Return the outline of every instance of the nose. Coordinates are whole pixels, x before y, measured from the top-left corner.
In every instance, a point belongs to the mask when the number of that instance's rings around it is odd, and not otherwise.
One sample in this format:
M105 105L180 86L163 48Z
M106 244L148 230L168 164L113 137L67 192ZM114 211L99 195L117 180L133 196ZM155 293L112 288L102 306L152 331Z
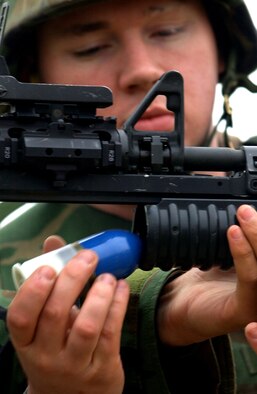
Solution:
M122 56L122 60L120 64L120 68L119 83L120 87L123 91L130 92L134 92L138 91L147 92L152 86L160 77L165 71L161 65L161 59L154 53L153 48L142 41L138 40L134 41L130 40Z

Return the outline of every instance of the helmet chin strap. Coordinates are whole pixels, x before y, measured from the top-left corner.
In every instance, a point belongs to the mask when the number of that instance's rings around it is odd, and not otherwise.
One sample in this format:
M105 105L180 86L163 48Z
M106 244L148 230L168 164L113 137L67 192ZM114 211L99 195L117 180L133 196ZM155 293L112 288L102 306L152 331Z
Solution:
M228 132L228 127L233 127L232 110L230 103L230 97L238 87L242 87L248 90L253 93L257 93L257 86L244 74L239 74L235 72L236 57L234 52L232 52L228 61L226 74L222 77L222 86L223 84L222 92L224 99L223 109L223 113L217 123L214 127L211 132L206 138L202 146L210 146L210 145L218 130L219 125L223 120L225 123L225 127L223 132L224 140L224 147L233 147L229 139Z
M202 145L206 147L210 146L215 136L218 131L218 127L223 120L225 123L225 127L223 131L224 145L224 147L233 147L230 142L229 139L228 132L228 128L233 126L232 111L229 100L229 96L228 95L224 95L223 113L217 123L213 128L210 134L207 135Z

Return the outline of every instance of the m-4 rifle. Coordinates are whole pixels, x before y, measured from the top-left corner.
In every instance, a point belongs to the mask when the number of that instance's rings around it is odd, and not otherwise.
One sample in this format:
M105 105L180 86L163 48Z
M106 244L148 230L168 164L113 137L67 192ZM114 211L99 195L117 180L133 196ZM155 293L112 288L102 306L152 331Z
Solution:
M146 270L156 265L165 270L179 264L186 270L195 265L204 270L218 264L223 270L231 267L232 261L226 238L227 228L236 222L236 210L243 203L257 207L257 146L243 146L239 149L184 146L184 122L183 77L177 72L172 71L162 75L121 130L117 128L115 116L105 117L96 115L98 109L112 105L112 92L106 87L22 83L10 75L3 56L0 62L0 201L132 204L137 206L132 229L143 239L144 251L139 267ZM165 96L167 109L174 115L174 128L167 132L161 132L157 130L141 131L136 130L136 123L158 94ZM206 175L202 172L219 171L221 176Z

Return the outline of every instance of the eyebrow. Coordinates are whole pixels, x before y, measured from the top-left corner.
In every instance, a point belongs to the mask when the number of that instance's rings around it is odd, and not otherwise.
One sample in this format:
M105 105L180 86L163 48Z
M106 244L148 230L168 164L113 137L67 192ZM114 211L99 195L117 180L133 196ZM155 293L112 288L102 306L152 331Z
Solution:
M149 6L148 12L166 12L167 9L172 9L176 7L181 6L183 4L185 4L185 0L174 0L172 3L163 5L157 5Z
M99 21L100 22L84 23L79 23L71 25L61 31L61 34L68 35L80 36L84 34L93 32L101 30L107 29L109 25L107 22L103 22Z

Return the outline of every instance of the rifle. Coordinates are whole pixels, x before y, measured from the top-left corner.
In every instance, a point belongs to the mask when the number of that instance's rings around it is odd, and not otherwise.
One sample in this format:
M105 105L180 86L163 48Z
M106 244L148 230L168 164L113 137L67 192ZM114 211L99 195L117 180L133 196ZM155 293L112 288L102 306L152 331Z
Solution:
M227 228L236 222L236 210L243 203L257 207L257 146L244 146L239 149L184 146L184 105L183 78L178 72L172 71L165 74L156 83L121 129L116 128L116 118L96 116L96 110L112 105L112 93L110 89L100 86L81 86L22 83L10 75L4 56L0 59L0 201L132 204L137 204L132 231L140 236L143 241L144 248L139 267L147 271L156 265L165 271L179 264L185 271L195 265L204 270L216 265L226 270L233 264L226 237ZM136 123L157 95L165 95L167 109L174 114L175 122L174 129L170 132L146 131L142 132L135 129ZM226 172L227 176L213 176L201 174L196 171L215 171Z
M0 118L0 200L5 201L91 203L137 204L132 231L140 236L144 245L144 252L139 267L146 270L156 265L165 270L169 269L175 265L181 265L185 270L195 266L205 269L218 264L223 270L231 267L232 261L226 238L227 228L236 222L236 210L242 204L246 203L256 207L257 183L257 147L244 145L241 149L200 147L184 147L183 78L179 73L172 71L165 74L152 88L121 130L116 128L116 118L96 116L96 109L112 105L112 93L107 87L36 84L22 83L9 74L4 58L0 57L0 107L2 111ZM169 132L136 131L135 124L158 94L167 97L167 109L175 114L175 128ZM196 173L198 171L216 171L227 172L227 176L213 176Z

